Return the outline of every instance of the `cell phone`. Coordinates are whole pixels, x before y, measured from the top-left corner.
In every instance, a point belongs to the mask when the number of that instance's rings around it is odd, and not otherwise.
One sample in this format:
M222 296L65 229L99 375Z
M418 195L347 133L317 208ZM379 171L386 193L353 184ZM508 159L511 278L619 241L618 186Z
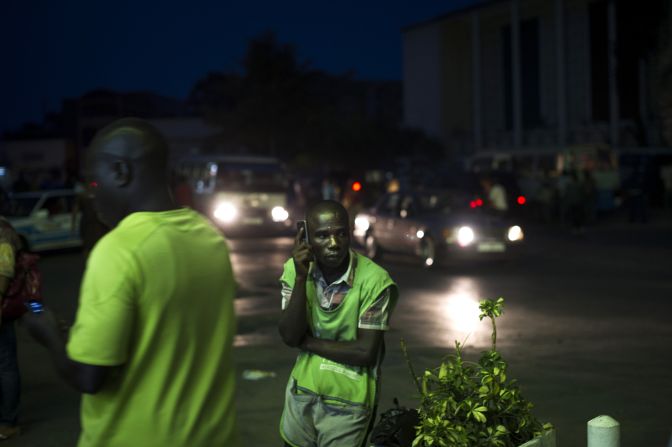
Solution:
M34 300L30 300L24 303L27 308L31 313L38 314L43 312L44 310L44 306L40 301Z
M308 232L307 221L305 220L298 220L296 224L297 230L297 232L300 232L302 228L303 230L303 239L306 244L310 245Z

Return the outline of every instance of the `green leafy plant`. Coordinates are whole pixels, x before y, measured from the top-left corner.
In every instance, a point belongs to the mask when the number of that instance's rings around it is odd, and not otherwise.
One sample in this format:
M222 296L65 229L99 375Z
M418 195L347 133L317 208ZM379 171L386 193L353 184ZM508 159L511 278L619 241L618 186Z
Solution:
M519 446L552 427L538 421L531 412L533 405L524 399L516 382L507 377L507 364L496 350L497 333L495 319L502 314L504 301L501 297L496 300L484 300L480 302L480 319L489 318L492 325L492 348L484 352L477 363L464 360L462 343L456 342L455 354L447 356L437 368L426 370L420 378L416 375L407 353L405 342L401 342L403 352L421 396L419 411L420 422L416 429L416 436L412 447L438 446L443 447L510 447Z

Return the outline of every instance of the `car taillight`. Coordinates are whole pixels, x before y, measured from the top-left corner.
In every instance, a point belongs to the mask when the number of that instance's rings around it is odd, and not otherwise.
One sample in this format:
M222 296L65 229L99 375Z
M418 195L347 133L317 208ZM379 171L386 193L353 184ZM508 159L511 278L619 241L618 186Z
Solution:
M521 195L517 197L517 203L520 205L524 205L526 203L526 199L525 196Z
M475 199L470 202L470 206L471 208L475 208L483 206L483 200L479 198Z

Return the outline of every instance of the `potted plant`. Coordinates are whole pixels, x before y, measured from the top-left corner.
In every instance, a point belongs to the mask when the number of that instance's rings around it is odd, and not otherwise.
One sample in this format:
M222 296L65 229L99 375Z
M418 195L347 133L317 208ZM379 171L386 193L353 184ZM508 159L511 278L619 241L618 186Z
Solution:
M438 367L426 370L422 376L417 376L409 359L404 341L402 340L402 349L420 395L420 403L413 447L439 446L448 447L555 447L555 432L551 424L542 424L532 413L533 404L524 399L516 382L507 376L507 364L496 350L497 333L495 319L502 314L504 301L501 297L496 300L483 300L480 304L480 320L488 316L492 325L492 347L483 353L477 363L463 359L463 346L457 341L455 353L446 357Z

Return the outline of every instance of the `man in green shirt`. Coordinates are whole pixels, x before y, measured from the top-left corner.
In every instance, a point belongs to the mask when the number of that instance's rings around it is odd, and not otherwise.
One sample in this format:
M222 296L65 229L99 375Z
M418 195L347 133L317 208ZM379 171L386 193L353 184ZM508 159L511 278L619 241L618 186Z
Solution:
M48 349L62 377L82 393L80 447L176 446L203 447L236 445L234 400L235 376L232 360L232 343L235 332L233 302L235 285L226 241L206 219L189 208L177 208L170 194L167 168L168 152L165 140L151 125L139 119L122 119L101 130L91 144L87 167L89 180L95 187L94 205L102 221L113 229L97 243L90 255L81 288L77 317L66 345L51 312L27 315L24 319L32 335Z
M285 404L280 425L280 433L287 446L297 447L341 446L356 447L364 445L374 417L378 394L380 370L384 349L383 334L389 327L389 318L397 300L397 288L386 271L367 258L350 250L350 234L348 213L339 202L322 201L310 209L307 215L307 241L304 229L297 234L291 259L285 263L281 280L283 312L278 329L285 344L301 349L286 389Z

